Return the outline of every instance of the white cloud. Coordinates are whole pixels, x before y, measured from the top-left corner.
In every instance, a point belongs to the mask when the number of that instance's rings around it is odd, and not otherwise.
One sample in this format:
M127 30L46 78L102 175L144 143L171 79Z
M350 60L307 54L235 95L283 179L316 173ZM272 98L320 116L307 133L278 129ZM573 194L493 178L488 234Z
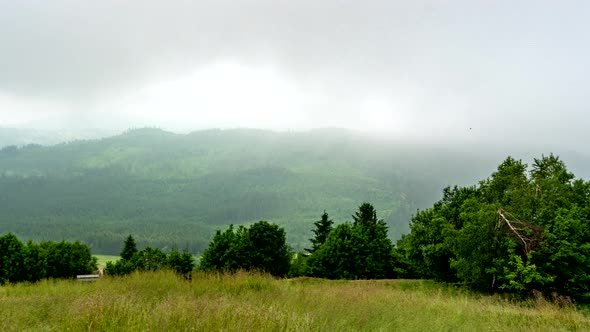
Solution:
M275 69L268 67L257 68L226 61L221 61L176 77L151 83L123 97L99 106L104 111L117 111L129 118L141 123L159 125L178 130L187 130L214 126L225 127L243 127L282 128L287 129L301 127L305 122L304 102L309 98L293 83L280 76Z
M255 127L289 129L335 126L406 135L428 140L475 138L494 142L519 140L540 145L553 141L568 146L590 140L586 128L590 126L586 99L589 94L590 46L590 2L574 1L553 2L528 0L515 2L452 1L351 1L325 0L277 1L261 0L171 1L107 0L83 4L72 0L58 0L34 3L24 1L0 1L0 125L13 125L40 119L55 118L55 126L104 126L122 128L147 125L179 130L212 127Z
M361 102L359 116L360 114L359 125L362 127L374 132L391 135L395 137L400 137L409 134L410 130L409 125L409 115L411 113L407 105L405 105L400 101L394 102L390 100L370 98Z
M49 100L25 98L0 91L0 126L5 127L9 127L26 125L32 122L46 122L46 125L56 117L61 117L71 111L68 106L63 103ZM52 125L56 125L54 122Z

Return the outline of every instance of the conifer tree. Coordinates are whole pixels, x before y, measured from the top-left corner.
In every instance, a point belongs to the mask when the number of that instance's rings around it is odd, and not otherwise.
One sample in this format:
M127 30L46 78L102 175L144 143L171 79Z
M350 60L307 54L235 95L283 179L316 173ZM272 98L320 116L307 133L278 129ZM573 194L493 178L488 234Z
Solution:
M394 276L392 252L393 248L391 241L387 235L387 228L384 222L378 219L374 207L369 203L363 203L353 217L355 222L340 224L331 232L322 246L310 256L308 262L312 276L334 279L371 279L390 278Z
M124 247L120 254L121 258L121 259L129 261L133 256L136 252L138 252L134 238L133 238L130 234L125 241L124 243Z
M310 249L304 249L311 254L316 252L326 241L330 232L332 231L333 227L333 221L329 219L328 212L327 214L325 210L321 217L321 220L314 222L315 227L316 227L313 231L314 237L310 239L312 246Z

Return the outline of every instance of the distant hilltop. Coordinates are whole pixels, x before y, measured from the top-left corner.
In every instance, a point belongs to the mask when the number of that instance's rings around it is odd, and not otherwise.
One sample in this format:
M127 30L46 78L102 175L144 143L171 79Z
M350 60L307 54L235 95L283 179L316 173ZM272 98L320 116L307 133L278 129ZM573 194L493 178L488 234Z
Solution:
M46 146L76 140L96 139L111 136L116 133L114 131L99 129L61 129L57 130L41 129L17 128L0 127L0 148L11 145L22 146L30 144L37 144Z

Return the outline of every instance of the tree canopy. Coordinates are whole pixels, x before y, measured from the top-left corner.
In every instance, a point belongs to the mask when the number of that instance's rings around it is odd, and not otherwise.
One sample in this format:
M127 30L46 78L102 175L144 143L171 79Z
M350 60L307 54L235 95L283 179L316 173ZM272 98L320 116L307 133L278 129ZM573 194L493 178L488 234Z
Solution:
M286 242L286 234L283 228L265 221L260 221L247 228L241 225L236 231L231 225L225 232L218 231L208 247L203 254L200 267L204 270L233 271L241 269L250 271L252 270L266 272L276 276L285 276L289 272L291 256L291 251Z
M124 243L124 246L120 254L120 258L127 260L131 260L134 254L138 252L136 244L134 239L130 234L126 239Z
M121 253L121 258L115 262L108 261L104 272L108 275L121 276L137 271L156 271L164 269L171 269L189 280L191 277L191 273L195 265L192 255L186 250L181 253L175 248L168 254L158 248L153 248L148 246L141 250L137 249L133 238L130 234L125 241Z
M12 232L0 237L0 285L9 282L11 283L25 281L34 282L46 278L74 278L79 274L87 274L97 271L97 259L91 255L90 248L86 245L78 241L72 242L60 241L62 242L43 242L37 245L30 240L25 246Z
M319 221L314 222L315 229L312 230L314 235L314 237L310 239L312 245L310 249L305 249L309 254L313 253L319 249L326 241L330 232L333 228L333 221L329 217L328 213L325 210Z
M508 157L489 178L472 187L445 188L442 199L431 208L419 212L411 219L411 232L399 241L397 250L409 265L408 275L451 282L460 282L480 290L492 292L508 292L526 295L534 290L544 292L549 298L555 297L590 303L590 183L574 177L558 157L550 155L535 160L530 168L519 160Z
M392 264L392 253L393 245L387 235L387 227L383 220L378 220L375 208L369 203L363 203L353 217L354 222L341 224L331 231L326 241L308 258L309 275L334 279L366 279L389 278L395 276Z

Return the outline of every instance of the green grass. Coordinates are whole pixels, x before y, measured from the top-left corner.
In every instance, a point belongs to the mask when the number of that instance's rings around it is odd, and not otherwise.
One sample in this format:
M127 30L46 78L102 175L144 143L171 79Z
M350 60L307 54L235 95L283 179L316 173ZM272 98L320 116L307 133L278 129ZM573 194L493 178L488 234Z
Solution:
M234 275L195 274L191 282L184 281L168 271L148 274L135 274L122 278L103 278L95 282L57 281L45 281L32 285L22 284L0 287L0 331L117 331L121 330L134 331L320 331L549 331L590 330L590 317L573 308L560 308L541 300L518 304L496 297L475 295L427 281L396 280L392 281L332 281L312 279L279 280L268 277L243 273Z
M97 257L98 261L98 264L99 268L103 268L105 267L107 262L110 261L114 262L120 259L120 257L119 256L107 255L94 255L92 256Z

